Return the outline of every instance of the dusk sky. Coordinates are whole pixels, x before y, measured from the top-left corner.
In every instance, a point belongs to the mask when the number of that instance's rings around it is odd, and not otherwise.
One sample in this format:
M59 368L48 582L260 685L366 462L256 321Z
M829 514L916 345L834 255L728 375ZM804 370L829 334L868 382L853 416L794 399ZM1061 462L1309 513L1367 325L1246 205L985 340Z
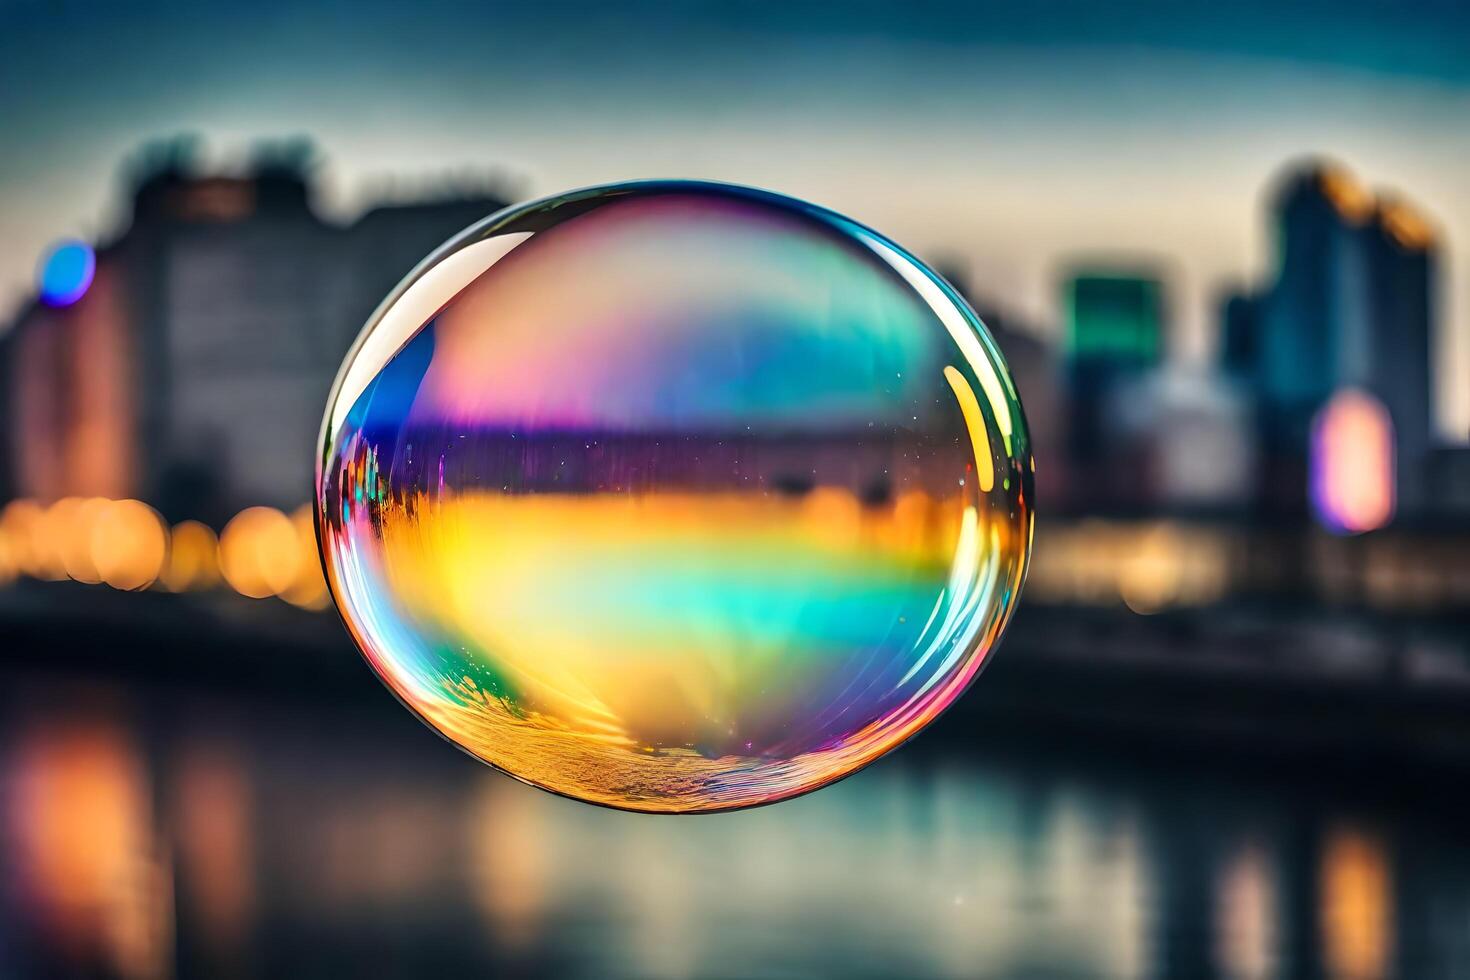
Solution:
M386 177L421 179L467 169L504 169L527 195L634 177L707 177L768 187L826 204L874 226L928 258L952 260L968 271L974 291L1053 327L1059 270L1094 255L1158 261L1167 275L1178 324L1176 359L1197 362L1213 353L1216 297L1228 285L1259 280L1268 251L1261 200L1286 162L1318 153L1341 161L1373 187L1398 191L1438 225L1445 257L1437 395L1443 427L1462 437L1470 427L1470 7L1448 3L1370 3L915 4L525 5L263 3L224 11L150 2L115 6L0 0L0 317L6 317L29 292L37 259L49 241L68 235L96 238L117 228L120 164L146 140L190 131L225 161L259 138L309 134L323 156L324 210L346 218L369 203Z

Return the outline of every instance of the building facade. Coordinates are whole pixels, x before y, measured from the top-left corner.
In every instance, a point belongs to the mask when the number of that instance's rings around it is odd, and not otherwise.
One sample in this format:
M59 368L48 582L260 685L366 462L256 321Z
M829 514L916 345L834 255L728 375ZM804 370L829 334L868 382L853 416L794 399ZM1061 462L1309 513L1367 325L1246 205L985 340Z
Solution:
M1407 203L1372 195L1350 175L1335 166L1315 162L1291 170L1278 187L1269 209L1273 230L1274 278L1259 294L1230 297L1223 310L1223 367L1250 386L1259 404L1258 434L1264 458L1261 498L1269 511L1288 516L1305 511L1311 501L1312 473L1327 464L1313 459L1314 429L1327 405L1344 391L1360 392L1382 404L1392 431L1392 482L1397 513L1413 518L1428 506L1428 472L1433 445L1431 362L1437 250L1432 229Z
M135 187L131 220L121 234L96 248L96 274L82 296L65 306L48 305L41 296L24 308L1 344L10 494L49 501L68 496L136 497L151 502L169 519L198 518L216 524L247 505L293 508L310 498L314 452L321 416L335 372L368 314L424 254L466 225L504 206L488 195L379 207L347 227L324 221L314 210L306 170L269 162L240 177L196 176L175 161L149 172Z

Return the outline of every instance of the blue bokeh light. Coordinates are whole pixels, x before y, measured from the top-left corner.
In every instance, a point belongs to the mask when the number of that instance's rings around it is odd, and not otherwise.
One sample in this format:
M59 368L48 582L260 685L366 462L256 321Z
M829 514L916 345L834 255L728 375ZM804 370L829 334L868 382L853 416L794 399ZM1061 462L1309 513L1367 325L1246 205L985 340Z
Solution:
M77 240L68 240L57 243L50 249L40 267L38 290L41 300L49 306L64 307L74 304L86 293L93 280L96 264L95 254L92 248L85 243Z

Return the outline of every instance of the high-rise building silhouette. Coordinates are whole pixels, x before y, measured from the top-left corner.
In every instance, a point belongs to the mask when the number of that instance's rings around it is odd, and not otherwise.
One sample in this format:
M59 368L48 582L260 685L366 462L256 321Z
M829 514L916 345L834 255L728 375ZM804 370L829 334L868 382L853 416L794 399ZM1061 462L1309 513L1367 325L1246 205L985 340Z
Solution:
M1070 480L1075 490L1073 503L1085 510L1137 510L1150 504L1155 484L1151 447L1118 404L1160 365L1164 347L1164 297L1161 279L1151 272L1119 267L1079 269L1063 281L1063 298L1065 325L1064 371L1069 402L1067 441Z
M1435 438L1433 415L1433 326L1435 318L1435 280L1438 259L1434 233L1423 218L1407 204L1380 198L1373 220L1365 230L1369 283L1369 328L1359 342L1357 360L1348 367L1344 381L1368 389L1384 404L1393 423L1397 458L1396 474L1399 509L1414 517L1429 503L1427 470Z
M1339 167L1316 163L1292 170L1281 184L1270 209L1274 231L1275 278L1259 300L1238 296L1225 307L1225 365L1253 381L1260 404L1260 437L1265 458L1263 498L1271 509L1289 515L1307 506L1313 423L1334 395L1352 388L1383 404L1392 430L1395 474L1390 475L1401 512L1413 514L1425 503L1425 470L1432 442L1430 363L1435 251L1433 235L1425 221L1404 203L1377 199Z
M1261 335L1260 320L1264 304L1260 295L1244 291L1231 291L1222 298L1219 313L1220 329L1220 364L1225 374L1249 386L1254 386L1259 376Z
M39 298L24 308L0 348L11 411L4 413L13 494L48 500L75 494L147 499L172 520L189 517L218 521L246 505L292 507L310 498L313 450L330 383L351 341L375 306L424 254L466 225L504 206L489 195L449 196L441 200L380 207L346 228L323 220L313 209L307 169L297 154L265 153L245 176L197 176L183 149L153 160L135 187L131 220L121 234L97 247L95 280L73 304L57 308Z

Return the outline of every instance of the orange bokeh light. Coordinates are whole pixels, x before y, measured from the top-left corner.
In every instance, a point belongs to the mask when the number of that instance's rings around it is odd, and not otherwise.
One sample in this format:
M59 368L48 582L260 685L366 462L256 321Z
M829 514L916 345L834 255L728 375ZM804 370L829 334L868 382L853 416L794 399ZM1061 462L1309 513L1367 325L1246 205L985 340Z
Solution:
M117 589L134 590L148 587L156 580L163 569L168 549L168 535L164 523L152 508L137 500L104 502L88 528L91 563L101 581Z

